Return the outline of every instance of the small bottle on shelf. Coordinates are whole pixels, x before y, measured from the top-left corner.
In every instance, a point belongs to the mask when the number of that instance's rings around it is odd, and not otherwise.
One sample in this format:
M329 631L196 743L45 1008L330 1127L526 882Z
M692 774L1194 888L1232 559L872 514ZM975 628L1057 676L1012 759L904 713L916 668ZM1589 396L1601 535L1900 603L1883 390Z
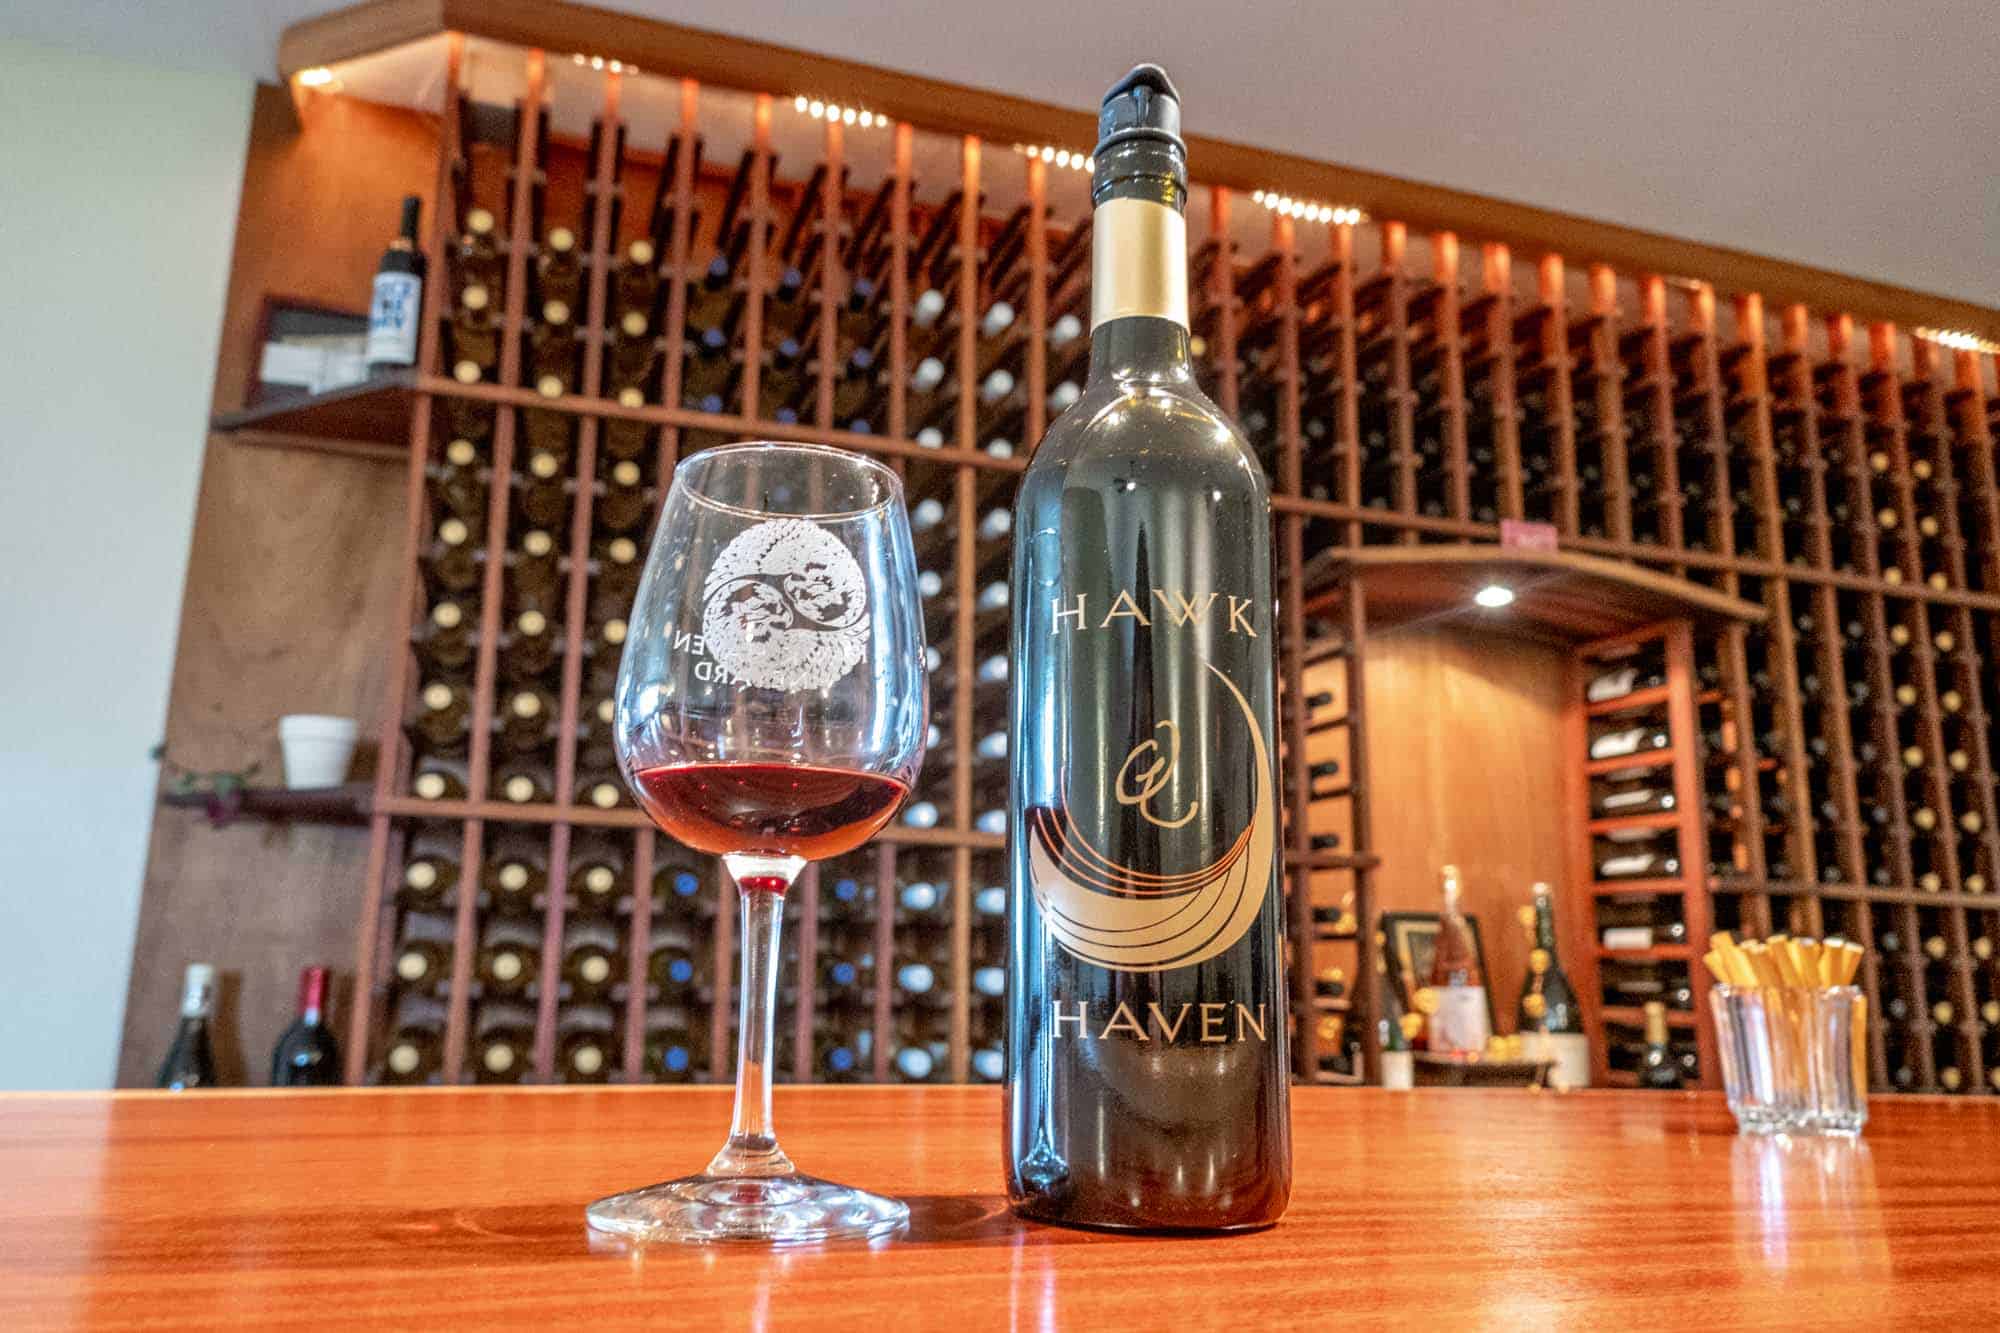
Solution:
M1461 1059L1475 1058L1484 1052L1491 1029L1484 978L1470 932L1460 907L1461 888L1457 867L1447 865L1441 870L1441 909L1432 962L1424 989L1429 1001L1419 998L1419 1007L1426 1010L1427 1048L1432 1054Z
M156 1076L155 1085L162 1089L180 1091L216 1086L218 1080L209 1025L214 1015L217 989L215 968L210 964L196 963L188 966L184 974L179 1022Z

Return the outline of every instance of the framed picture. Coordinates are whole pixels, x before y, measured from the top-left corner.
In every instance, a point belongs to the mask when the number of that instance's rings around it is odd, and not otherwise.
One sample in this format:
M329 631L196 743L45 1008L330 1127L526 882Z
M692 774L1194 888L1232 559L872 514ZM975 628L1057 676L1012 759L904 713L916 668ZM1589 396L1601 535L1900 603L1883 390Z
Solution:
M1415 992L1425 984L1431 968L1440 921L1438 913L1389 911L1380 916L1385 961L1390 982L1390 998L1396 1009L1395 1018L1413 1011ZM1472 913L1465 916L1482 975L1489 975L1478 919ZM1489 1029L1496 1031L1492 986L1486 988Z

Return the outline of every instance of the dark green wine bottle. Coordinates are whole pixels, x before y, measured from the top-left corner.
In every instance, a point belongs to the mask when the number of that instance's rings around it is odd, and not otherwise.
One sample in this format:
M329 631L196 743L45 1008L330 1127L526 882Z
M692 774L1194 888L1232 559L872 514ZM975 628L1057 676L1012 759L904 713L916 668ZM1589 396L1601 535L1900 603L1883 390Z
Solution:
M210 964L196 963L188 966L185 973L179 1025L156 1077L156 1087L178 1091L215 1086L218 1082L209 1027L214 1011L216 992L215 970Z
M1266 480L1242 434L1197 387L1190 361L1184 211L1188 191L1177 94L1161 69L1140 65L1105 97L1095 158L1091 345L1088 384L1042 439L1016 499L1012 631L1009 1012L1005 1106L1010 1199L1019 1212L1045 1221L1121 1229L1226 1230L1269 1226L1285 1209L1290 1185L1287 1025L1281 949L1269 496Z

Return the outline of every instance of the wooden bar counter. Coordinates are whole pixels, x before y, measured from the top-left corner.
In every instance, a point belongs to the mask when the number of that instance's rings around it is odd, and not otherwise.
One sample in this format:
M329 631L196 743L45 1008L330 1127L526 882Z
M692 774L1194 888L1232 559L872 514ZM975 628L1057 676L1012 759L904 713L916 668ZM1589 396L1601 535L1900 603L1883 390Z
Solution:
M2000 1104L1881 1096L1860 1142L1738 1138L1719 1095L1298 1089L1292 1210L1274 1231L1232 1238L1173 1239L1064 1231L1014 1221L1001 1195L998 1091L985 1087L780 1089L776 1113L785 1144L805 1169L907 1198L914 1218L908 1236L879 1246L790 1250L676 1247L631 1251L588 1237L581 1209L593 1196L698 1168L720 1140L730 1107L727 1088L27 1094L0 1097L0 1328L133 1324L188 1327L623 1325L1034 1328L1357 1326L1850 1327L1990 1325L2000 1298Z

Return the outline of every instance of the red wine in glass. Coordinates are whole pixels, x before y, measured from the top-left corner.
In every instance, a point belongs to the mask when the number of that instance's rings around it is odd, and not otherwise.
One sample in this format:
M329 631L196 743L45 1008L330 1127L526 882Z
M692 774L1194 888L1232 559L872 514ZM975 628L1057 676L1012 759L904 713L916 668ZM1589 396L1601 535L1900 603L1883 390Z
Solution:
M907 784L891 776L837 768L765 762L709 762L660 766L639 770L635 775L645 809L662 829L685 845L718 855L748 852L818 861L841 855L867 842L887 823L908 792Z

